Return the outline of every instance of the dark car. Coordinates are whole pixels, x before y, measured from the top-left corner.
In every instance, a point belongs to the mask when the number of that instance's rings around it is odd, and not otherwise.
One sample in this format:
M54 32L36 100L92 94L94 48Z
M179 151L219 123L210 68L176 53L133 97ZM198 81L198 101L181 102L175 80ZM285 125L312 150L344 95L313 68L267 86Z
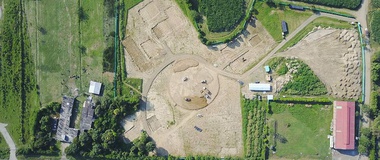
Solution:
M197 130L197 131L202 132L202 129L196 126L193 127Z

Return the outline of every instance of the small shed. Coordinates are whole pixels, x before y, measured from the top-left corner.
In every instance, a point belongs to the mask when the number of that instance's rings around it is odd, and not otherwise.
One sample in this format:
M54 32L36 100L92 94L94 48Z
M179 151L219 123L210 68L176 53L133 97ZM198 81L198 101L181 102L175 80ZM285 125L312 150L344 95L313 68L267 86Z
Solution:
M273 100L273 95L267 95L267 100L270 101L268 100Z
M288 27L286 22L284 21L282 21L281 25L282 23L282 32L285 33L283 34L288 33Z
M305 8L301 6L291 5L289 5L290 10L291 9L303 11L305 10Z
M264 66L265 72L269 73L271 71L269 66Z
M260 92L271 91L271 87L270 84L266 84L260 83L261 84L255 83L250 83L249 86L249 90L252 91L258 91Z
M89 93L95 94L99 95L100 93L102 84L98 82L92 81L90 81Z

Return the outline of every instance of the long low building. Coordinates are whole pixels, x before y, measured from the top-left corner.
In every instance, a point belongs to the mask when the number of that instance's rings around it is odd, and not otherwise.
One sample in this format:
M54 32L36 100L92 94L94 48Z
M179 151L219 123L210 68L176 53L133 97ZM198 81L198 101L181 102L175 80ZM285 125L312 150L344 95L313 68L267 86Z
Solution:
M351 150L355 149L355 102L338 101L334 101L334 105L333 124L333 143L334 149L345 150Z
M78 130L74 128L70 128L70 119L72 115L72 110L75 100L75 99L70 97L64 96L62 102L60 112L60 116L59 118L57 131L56 135L56 139L63 142L67 142L71 143L76 136L77 138L78 133Z
M93 101L91 96L89 96L86 100L83 105L82 113L81 114L80 130L81 134L82 132L90 130L93 122L94 120L94 107L95 105Z
M250 83L249 86L249 90L252 91L257 91L262 92L267 91L271 91L271 86L270 84L258 83Z

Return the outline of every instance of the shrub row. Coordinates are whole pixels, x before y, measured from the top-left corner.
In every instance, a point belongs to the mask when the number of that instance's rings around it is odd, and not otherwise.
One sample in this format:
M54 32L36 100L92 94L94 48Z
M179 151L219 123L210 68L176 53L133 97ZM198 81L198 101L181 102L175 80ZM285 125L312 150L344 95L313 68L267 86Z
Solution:
M302 2L315 4L320 5L328 6L330 7L343 8L352 9L356 9L360 6L361 2L361 0L292 0L294 1L298 1Z
M282 103L303 103L307 104L314 103L326 103L330 104L333 102L330 99L326 98L312 98L296 97L281 97L274 99L275 102Z
M378 43L380 43L380 11L375 11L371 14L373 14L371 22L371 33L374 41Z

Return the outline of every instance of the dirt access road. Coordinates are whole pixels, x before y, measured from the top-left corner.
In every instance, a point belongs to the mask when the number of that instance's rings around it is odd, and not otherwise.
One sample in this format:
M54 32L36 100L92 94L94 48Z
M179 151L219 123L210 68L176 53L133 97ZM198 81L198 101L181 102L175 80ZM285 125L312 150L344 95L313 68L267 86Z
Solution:
M338 16L324 13L319 13L321 14L314 14L303 23L292 33L288 35L287 39L284 40L276 47L266 56L258 63L251 69L243 74L236 74L227 72L218 68L214 67L210 64L208 64L206 60L199 56L193 55L179 55L173 56L163 62L160 66L156 68L151 77L144 81L144 87L142 95L145 96L147 95L153 82L159 73L163 70L170 64L177 60L184 59L193 58L195 59L199 62L204 64L211 67L209 67L209 68L220 74L233 79L246 81L252 73L256 72L259 69L261 69L261 66L269 59L284 45L298 33L309 24L314 20L319 17L327 17L345 21L350 22L355 21L355 19Z
M2 134L8 145L10 149L10 160L14 160L18 159L16 157L16 148L15 144L5 127L7 126L7 124L1 123L0 124L0 131Z

